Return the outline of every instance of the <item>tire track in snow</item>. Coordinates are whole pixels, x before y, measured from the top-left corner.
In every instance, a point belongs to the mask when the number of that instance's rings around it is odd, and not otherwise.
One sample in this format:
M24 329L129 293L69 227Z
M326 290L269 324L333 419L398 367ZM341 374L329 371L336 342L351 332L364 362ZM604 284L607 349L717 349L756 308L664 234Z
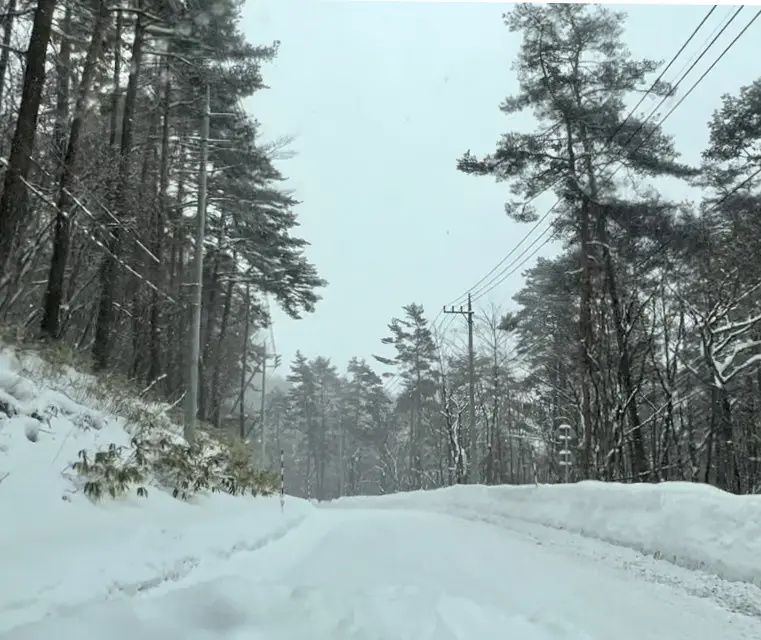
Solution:
M0 609L0 634L20 625L40 619L56 615L65 615L92 604L143 595L171 583L181 586L186 580L191 579L197 570L211 564L209 560L225 563L244 555L257 552L279 541L300 528L310 516L306 514L292 519L251 541L242 540L227 549L205 550L203 555L188 555L176 561L169 567L157 568L157 574L153 577L135 581L112 581L99 591L97 596L55 603L57 592L67 593L67 583L62 580L43 586L35 596L6 602ZM13 623L5 617L13 615Z
M131 597L151 591L170 582L178 583L190 577L197 568L207 563L210 558L224 562L229 562L235 555L258 552L265 547L277 542L292 532L303 524L307 516L304 516L298 520L281 526L254 541L240 541L228 550L213 550L205 556L188 556L177 561L173 567L150 579L134 582L125 582L115 581L108 589L109 599L123 595Z
M696 568L686 568L659 557L643 553L637 550L564 529L552 527L499 514L488 515L478 511L460 508L452 511L441 511L453 516L496 526L560 553L571 553L588 561L616 567L649 582L666 585L689 595L709 600L731 612L761 619L761 588L751 583L726 580L712 573Z

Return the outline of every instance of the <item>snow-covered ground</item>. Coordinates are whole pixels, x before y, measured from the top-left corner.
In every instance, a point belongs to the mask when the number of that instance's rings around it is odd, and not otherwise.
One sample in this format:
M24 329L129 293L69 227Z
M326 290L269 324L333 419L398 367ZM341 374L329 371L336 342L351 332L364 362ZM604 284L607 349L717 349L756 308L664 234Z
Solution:
M513 638L524 640L733 640L761 638L761 511L758 498L738 498L698 486L622 487L590 483L560 487L464 487L375 498L349 498L318 506L289 497L282 512L278 498L241 498L215 494L184 502L152 487L147 498L130 497L93 504L81 494L67 470L80 451L129 439L117 410L83 394L93 380L68 370L56 378L31 356L22 360L6 351L0 354L0 402L14 407L11 418L0 411L0 635L3 640L214 640L352 640L481 640Z
M519 520L569 531L662 558L689 569L698 569L728 580L747 582L761 587L761 496L734 496L707 485L675 482L659 484L624 485L598 482L585 482L571 485L509 486L488 487L456 486L436 491L389 495L378 499L386 507L421 509L453 513L476 520L506 524L505 520ZM342 507L367 505L363 498L345 498L339 501Z
M95 505L83 496L71 467L82 449L92 453L111 444L128 445L131 436L125 431L126 418L108 412L125 406L123 402L100 401L95 379L69 369L51 368L34 355L6 350L0 352L0 638L9 627L63 611L73 610L88 602L131 596L167 582L181 581L198 567L231 560L277 539L299 523L314 507L304 501L288 498L288 511L282 514L278 497L253 499L217 494L197 497L186 503L165 492L149 487L148 499L132 494L115 501L107 498ZM162 407L145 405L149 411L158 412Z
M260 550L202 566L179 582L158 586L152 591L84 606L11 630L3 636L9 640L93 640L107 637L114 640L301 640L501 640L509 637L524 640L716 640L757 640L761 635L760 619L730 612L711 600L694 597L672 586L650 582L606 562L580 558L562 547L548 547L501 527L425 511L374 509L370 500L364 509L317 509L290 533Z

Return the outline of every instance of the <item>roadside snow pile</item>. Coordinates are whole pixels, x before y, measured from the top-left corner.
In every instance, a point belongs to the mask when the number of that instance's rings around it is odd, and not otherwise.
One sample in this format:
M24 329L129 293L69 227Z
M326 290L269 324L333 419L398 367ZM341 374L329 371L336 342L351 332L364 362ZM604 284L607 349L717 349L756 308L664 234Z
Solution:
M410 508L436 511L487 522L515 519L570 531L664 559L686 568L702 570L728 580L746 582L761 586L761 496L734 496L707 485L676 482L672 483L628 485L590 481L567 485L511 486L456 486L438 490L389 495L377 498L377 506L387 508ZM352 506L353 498L339 500L341 507ZM365 500L355 505L368 507Z
M315 508L307 502L289 498L282 514L278 497L250 497L254 483L265 481L239 460L233 448L203 435L199 452L187 458L179 428L172 424L163 404L144 402L106 386L103 380L43 361L34 354L0 347L0 573L0 636L12 627L92 601L120 598L183 578L196 568L227 560L235 553L256 549L288 532Z

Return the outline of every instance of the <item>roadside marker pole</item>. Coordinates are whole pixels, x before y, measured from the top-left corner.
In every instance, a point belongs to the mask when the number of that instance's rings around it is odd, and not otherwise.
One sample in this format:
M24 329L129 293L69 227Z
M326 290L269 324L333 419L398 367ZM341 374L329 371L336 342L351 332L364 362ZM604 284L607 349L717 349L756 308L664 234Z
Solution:
M281 512L284 512L284 455L284 451L281 447L280 456L280 475L281 479L280 492L280 500Z
M559 461L559 465L564 467L564 482L569 484L569 476L570 468L572 464L571 459L571 454L569 442L571 439L570 430L571 432L571 426L567 424L561 424L558 428L559 433L558 438L561 442L563 448L558 451Z

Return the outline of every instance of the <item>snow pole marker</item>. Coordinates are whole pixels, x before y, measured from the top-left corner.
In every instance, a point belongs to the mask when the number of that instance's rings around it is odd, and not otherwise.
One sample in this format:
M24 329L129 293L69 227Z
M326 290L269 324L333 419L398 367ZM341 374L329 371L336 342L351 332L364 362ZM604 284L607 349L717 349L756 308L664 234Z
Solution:
M560 459L558 463L562 467L564 467L564 482L569 484L570 467L572 466L571 453L569 443L572 437L570 434L571 430L571 426L567 424L561 424L558 428L559 434L557 438L562 444L562 449L557 453Z
M280 456L280 481L281 479L280 488L280 500L281 512L284 512L284 458L284 451L281 447Z

